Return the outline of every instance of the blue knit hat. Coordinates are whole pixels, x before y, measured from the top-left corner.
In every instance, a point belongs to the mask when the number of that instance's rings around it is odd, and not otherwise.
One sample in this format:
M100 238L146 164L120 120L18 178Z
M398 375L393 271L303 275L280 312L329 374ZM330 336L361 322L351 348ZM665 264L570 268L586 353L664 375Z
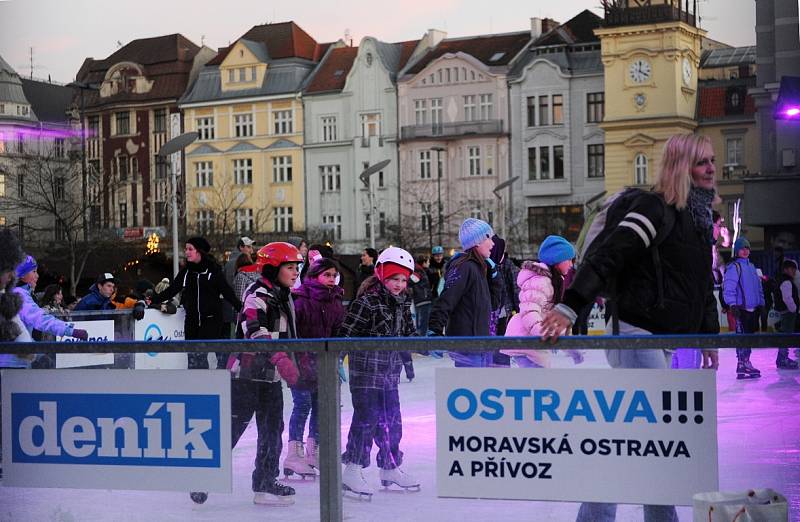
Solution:
M551 235L546 237L540 246L538 253L539 261L549 266L554 266L561 262L575 258L576 255L574 247L563 237L556 235Z
M26 255L25 259L16 268L16 272L17 278L21 278L27 274L37 269L38 266L36 260L31 255Z
M461 225L459 233L459 239L464 252L476 246L488 238L491 238L494 234L491 226L487 223L481 220L473 218L467 218Z
M745 237L741 236L734 242L733 252L735 256L742 248L746 248L750 249L751 246L748 240Z

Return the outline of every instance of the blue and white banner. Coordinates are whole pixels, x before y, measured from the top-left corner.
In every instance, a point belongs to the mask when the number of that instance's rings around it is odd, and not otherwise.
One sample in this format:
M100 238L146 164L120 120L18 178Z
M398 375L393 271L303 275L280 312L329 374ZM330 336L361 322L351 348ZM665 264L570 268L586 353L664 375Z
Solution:
M227 371L198 372L194 371L62 370L26 370L22 371L4 371L2 377L3 472L5 486L231 492L230 404L230 377Z
M67 368L84 367L114 364L114 353L72 353L66 354L58 353L56 356L56 368ZM86 330L88 334L88 342L113 342L115 338L114 333L114 320L103 319L105 320L94 320L76 321L73 323L74 327ZM55 339L60 342L84 342L79 339L67 336L63 336Z
M694 493L718 490L716 385L715 372L699 370L571 369L485 369L441 368L436 371L437 492L440 497L484 498L678 505L691 505Z
M184 330L185 312L181 306L175 314L167 314L155 309L147 309L143 318L135 322L134 329L134 340L155 342L164 341L181 341L185 340ZM161 353L154 351L152 352L138 353L134 354L134 366L137 370L142 369L188 369L188 357L186 353ZM210 365L212 369L216 365Z

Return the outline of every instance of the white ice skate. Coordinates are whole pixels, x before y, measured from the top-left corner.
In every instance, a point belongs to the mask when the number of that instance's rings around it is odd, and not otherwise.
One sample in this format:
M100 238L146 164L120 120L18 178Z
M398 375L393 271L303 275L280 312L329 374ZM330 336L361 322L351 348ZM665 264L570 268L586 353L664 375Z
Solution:
M306 442L306 448L305 446L306 454L305 461L307 465L315 469L319 470L318 459L318 446L317 442L313 437L309 437Z
M386 488L394 484L407 491L412 491L417 492L421 490L419 481L414 477L406 473L398 467L389 470L383 469L380 470L380 476L381 484Z
M364 500L371 501L374 491L365 480L363 474L363 467L357 464L349 463L342 474L342 485L345 492L349 491L357 495L359 500Z
M302 441L289 441L288 450L288 454L284 462L283 469L286 479L295 474L304 480L308 477L316 479L316 471L307 463Z

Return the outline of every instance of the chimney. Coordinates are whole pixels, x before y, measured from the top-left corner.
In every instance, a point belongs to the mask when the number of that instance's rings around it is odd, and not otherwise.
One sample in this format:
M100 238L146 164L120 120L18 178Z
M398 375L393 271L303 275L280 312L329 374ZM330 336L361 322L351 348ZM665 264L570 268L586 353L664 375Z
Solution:
M537 17L533 17L530 19L531 23L531 38L535 40L542 35L542 19Z
M426 34L428 42L427 42L430 48L436 47L447 35L447 33L443 31L435 29L429 29Z

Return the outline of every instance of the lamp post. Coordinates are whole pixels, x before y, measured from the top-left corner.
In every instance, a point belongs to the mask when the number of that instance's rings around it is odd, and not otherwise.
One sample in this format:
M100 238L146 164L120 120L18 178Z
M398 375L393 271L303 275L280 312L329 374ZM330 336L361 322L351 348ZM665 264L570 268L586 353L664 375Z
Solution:
M84 242L88 242L88 231L86 215L87 195L87 174L86 151L86 140L84 91L86 90L97 91L101 90L98 87L84 82L75 81L68 84L67 86L79 90L79 98L80 102L79 115L81 127L81 164L82 186L82 204L84 207L82 210L82 225Z
M170 164L172 187L171 201L172 203L172 236L173 258L173 276L177 275L178 271L179 248L178 243L178 217L177 194L177 176L176 171ZM187 132L176 137L166 142L159 150L158 156L166 160L167 156L180 152L199 137L198 132Z
M503 202L503 197L498 193L505 188L509 188L521 177L515 176L501 183L494 188L492 192L493 192L500 202L501 235L505 238L506 232L506 219Z
M442 162L441 164L440 153L446 151L445 148L437 146L430 149L431 151L435 151L437 154L437 222L438 240L439 246L442 246L442 242L443 212L441 194Z
M375 224L374 213L375 209L374 200L374 195L371 182L371 176L379 172L389 164L392 161L388 159L368 167L359 175L359 179L363 182L368 191L370 224L370 247L374 249L375 247Z

